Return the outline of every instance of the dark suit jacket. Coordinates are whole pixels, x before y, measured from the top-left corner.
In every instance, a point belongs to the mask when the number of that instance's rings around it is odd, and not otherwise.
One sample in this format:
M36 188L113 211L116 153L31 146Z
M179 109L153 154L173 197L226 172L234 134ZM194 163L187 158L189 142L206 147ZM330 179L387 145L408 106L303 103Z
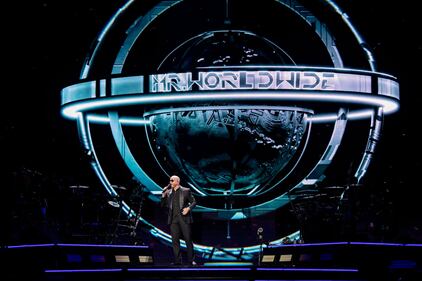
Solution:
M186 215L181 215L182 219L187 223L192 223L193 221L192 216L192 209L196 206L196 201L194 197L189 188L187 188L180 186L181 192L178 194L180 194L179 199L179 203L181 207L181 209L188 207L191 209L191 211ZM167 223L170 224L172 219L172 206L173 190L171 190L168 197L162 198L161 199L161 206L169 208L168 209L168 218Z

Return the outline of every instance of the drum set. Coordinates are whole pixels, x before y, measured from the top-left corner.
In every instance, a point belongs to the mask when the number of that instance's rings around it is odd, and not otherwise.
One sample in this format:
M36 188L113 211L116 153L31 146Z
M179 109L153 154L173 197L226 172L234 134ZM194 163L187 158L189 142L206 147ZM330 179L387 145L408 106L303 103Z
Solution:
M104 192L95 192L94 189L86 185L74 185L68 186L75 200L79 202L78 207L79 211L74 212L80 216L79 227L76 227L78 233L77 236L84 236L92 242L108 244L138 244L138 222L141 215L143 202L143 186L138 184L122 185L113 184L112 186L115 190L117 195L113 197L104 195ZM133 210L137 215L134 217L128 218L126 214L123 210L123 206L122 202L128 202L130 206L138 208Z

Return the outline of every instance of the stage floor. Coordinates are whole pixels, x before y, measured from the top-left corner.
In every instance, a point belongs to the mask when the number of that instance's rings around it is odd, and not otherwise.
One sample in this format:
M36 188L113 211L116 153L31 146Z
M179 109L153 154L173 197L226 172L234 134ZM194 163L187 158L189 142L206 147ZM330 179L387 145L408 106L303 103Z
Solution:
M8 246L1 248L2 280L88 280L156 280L372 280L411 281L422 280L422 244L371 243L358 242L334 242L330 243L295 244L264 248L260 261L231 261L227 262L207 260L203 260L196 266L173 266L155 261L153 249L146 246L114 245L60 244L45 244Z

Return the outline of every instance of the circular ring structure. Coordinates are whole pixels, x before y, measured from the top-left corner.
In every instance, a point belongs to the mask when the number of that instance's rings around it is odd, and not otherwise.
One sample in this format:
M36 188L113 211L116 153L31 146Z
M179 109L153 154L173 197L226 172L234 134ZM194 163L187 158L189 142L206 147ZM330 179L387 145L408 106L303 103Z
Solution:
M196 72L157 74L146 76L117 77L93 81L84 82L69 86L62 90L62 112L65 117L75 120L80 112L89 113L92 122L106 122L110 120L104 115L95 115L95 111L100 110L114 109L126 106L154 106L167 107L179 104L190 104L194 110L196 105L204 102L223 103L269 103L273 105L288 102L355 104L359 109L349 111L348 118L357 119L370 117L375 107L381 107L386 115L398 111L399 103L399 91L398 84L395 78L389 75L376 72L330 68L278 67L254 67L254 71L247 67L237 67L233 69L227 68L220 70L201 70ZM337 114L330 112L317 112L310 119L317 122L328 121L335 121ZM124 125L146 123L147 119L132 116L122 116L120 120Z
M191 72L138 75L124 75L123 70L130 53L143 34L159 17L185 1L179 0L160 2L147 12L138 16L124 32L123 42L120 42L110 70L110 76L100 80L92 76L93 66L100 56L100 52L113 28L138 1L130 0L118 10L98 37L81 71L80 82L63 89L61 93L62 116L77 121L80 140L83 146L91 155L91 165L109 194L116 195L97 157L90 131L90 124L110 124L113 137L120 154L131 171L139 181L143 183L150 192L150 198L156 201L162 190L142 169L133 156L123 134L122 126L141 126L149 123L149 117L156 112L180 111L185 109L198 110L205 109L204 104L211 103L212 108L219 109L250 106L280 108L290 107L296 110L311 112L307 117L310 123L334 122L333 131L326 150L313 169L298 183L292 189L312 185L323 179L325 170L332 161L343 136L347 120L371 118L367 147L355 175L358 180L365 174L378 140L383 115L393 113L399 109L399 86L395 77L376 71L373 55L344 12L332 0L320 0L334 17L338 18L356 41L367 61L370 70L352 69L345 68L341 54L334 43L334 37L327 25L319 20L311 11L296 0L274 0L278 4L286 8L308 25L312 27L329 53L333 67L297 66L247 66L198 68ZM241 209L220 210L198 206L195 211L214 212L221 214L221 218L234 220L262 214L286 204L292 199L289 194L285 193L267 202L251 207L251 211L247 214ZM253 245L249 247L226 248L222 252L210 246L195 244L195 249L205 254L214 253L214 257L221 259L227 258L225 252L251 259L251 255L258 252L260 245ZM170 236L141 217L139 219L149 230L151 234L169 243ZM137 217L132 209L123 201L123 209L130 217ZM131 114L124 110L125 107L138 109L139 115ZM323 105L321 110L312 107L317 104ZM279 238L269 244L281 243ZM297 231L289 236L298 237Z

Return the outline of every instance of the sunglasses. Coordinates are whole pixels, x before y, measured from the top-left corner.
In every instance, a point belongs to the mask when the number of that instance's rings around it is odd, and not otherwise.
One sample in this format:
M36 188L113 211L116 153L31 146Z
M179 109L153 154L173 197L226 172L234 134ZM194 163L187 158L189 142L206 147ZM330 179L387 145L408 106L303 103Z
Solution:
M170 182L173 182L174 180L175 179L170 179Z

